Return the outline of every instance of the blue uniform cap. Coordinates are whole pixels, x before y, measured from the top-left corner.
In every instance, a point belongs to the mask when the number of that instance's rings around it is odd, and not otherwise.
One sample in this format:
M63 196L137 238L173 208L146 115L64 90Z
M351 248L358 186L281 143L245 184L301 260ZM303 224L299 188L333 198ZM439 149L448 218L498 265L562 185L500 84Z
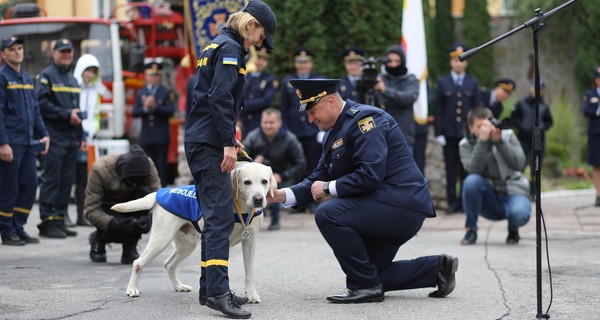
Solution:
M273 50L275 47L273 37L273 35L276 29L277 23L275 15L269 6L263 2L259 0L250 0L246 6L241 11L249 13L258 20L260 24L264 27L265 31L265 35L266 45L269 49Z
M342 54L344 62L349 61L362 60L363 58L363 52L357 47L351 47L345 49Z
M511 79L507 79L501 79L496 81L495 83L495 87L499 87L507 91L509 94L513 92L516 87L516 86L515 82Z
M59 39L55 42L53 49L57 51L70 50L74 50L74 48L72 43L70 40L63 38Z
M337 87L340 82L340 79L293 79L289 82L296 90L297 95L300 100L300 106L299 111L307 111L319 101L323 97L329 94L337 93Z
M464 44L465 43L460 42L456 42L452 44L449 50L449 56L452 58L456 57L465 52L469 50L469 47Z
M15 36L9 36L2 38L2 40L0 46L0 51L2 51L7 48L11 46L16 43L23 44L24 42L23 40Z

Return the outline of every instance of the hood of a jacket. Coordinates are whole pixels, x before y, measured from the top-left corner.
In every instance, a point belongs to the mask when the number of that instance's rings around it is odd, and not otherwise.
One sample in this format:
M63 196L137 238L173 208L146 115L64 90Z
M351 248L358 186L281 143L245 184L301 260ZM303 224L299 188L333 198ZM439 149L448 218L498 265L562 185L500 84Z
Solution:
M84 85L82 75L85 70L90 67L96 67L100 71L100 64L98 59L94 56L90 54L83 54L78 60L75 67L74 72L74 76L81 87L85 86ZM92 79L91 83L95 83L98 79L98 75Z

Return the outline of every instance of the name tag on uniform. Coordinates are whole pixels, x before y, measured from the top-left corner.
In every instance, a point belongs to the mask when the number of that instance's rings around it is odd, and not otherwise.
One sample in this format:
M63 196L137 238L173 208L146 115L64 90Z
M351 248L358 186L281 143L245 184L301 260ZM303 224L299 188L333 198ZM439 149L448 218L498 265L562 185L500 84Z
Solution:
M590 103L597 103L599 102L599 98L597 97L593 97L591 98L590 99Z
M339 140L334 141L332 145L331 150L334 150L342 146L343 144L343 139L341 138L337 139Z

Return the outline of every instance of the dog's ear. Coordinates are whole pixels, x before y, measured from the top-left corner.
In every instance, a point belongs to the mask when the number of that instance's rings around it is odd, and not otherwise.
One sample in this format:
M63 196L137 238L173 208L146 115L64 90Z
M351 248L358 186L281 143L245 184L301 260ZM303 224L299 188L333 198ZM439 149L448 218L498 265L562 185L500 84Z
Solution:
M270 196L274 198L275 196L275 192L277 189L277 182L271 168L269 166L270 176L270 185L269 192Z
M233 195L234 199L238 199L238 195L239 191L238 189L239 183L239 171L236 167L232 172L231 174L232 180L232 185Z

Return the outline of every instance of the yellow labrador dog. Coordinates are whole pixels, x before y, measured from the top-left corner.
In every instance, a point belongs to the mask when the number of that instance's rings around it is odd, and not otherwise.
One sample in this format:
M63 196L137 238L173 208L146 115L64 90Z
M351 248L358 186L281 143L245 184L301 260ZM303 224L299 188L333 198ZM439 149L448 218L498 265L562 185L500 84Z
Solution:
M164 188L139 199L114 205L112 209L118 212L132 212L151 209L153 220L148 243L139 258L133 262L131 277L127 287L126 294L131 297L139 297L138 280L142 269L165 249L169 243L173 242L175 250L166 260L164 264L175 290L179 292L188 292L192 290L191 286L181 283L176 273L177 266L193 252L197 245L204 221L199 217L201 210L184 208L196 201L194 185L174 188ZM238 213L233 213L232 218L238 217L229 239L231 247L242 242L242 246L245 274L245 289L248 300L252 303L260 303L260 298L254 284L254 260L255 244L263 219L262 211L267 205L266 197L268 192L272 194L277 189L277 184L270 167L257 163L248 162L239 165L231 172L234 203ZM192 211L191 216L181 213L186 211ZM196 226L190 221L199 221Z

